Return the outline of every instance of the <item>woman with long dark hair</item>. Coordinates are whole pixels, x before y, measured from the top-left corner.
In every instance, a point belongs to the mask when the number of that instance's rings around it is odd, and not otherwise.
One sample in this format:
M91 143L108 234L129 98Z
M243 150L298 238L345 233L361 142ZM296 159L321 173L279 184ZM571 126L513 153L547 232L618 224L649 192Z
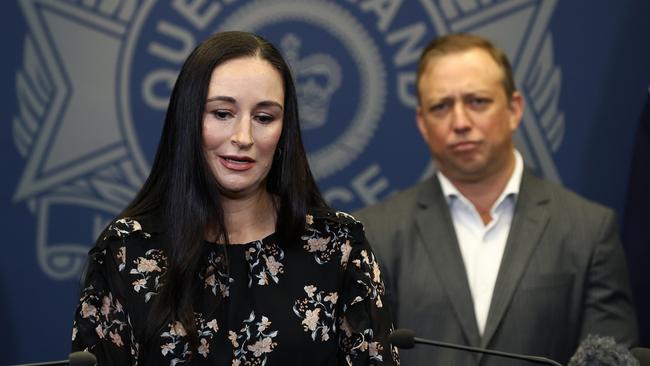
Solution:
M296 92L288 65L274 46L259 36L243 32L221 32L201 43L185 61L172 93L159 146L150 175L133 201L104 231L89 254L90 260L73 328L73 350L87 350L95 354L100 365L273 365L396 364L398 355L386 340L392 327L380 271L360 223L347 214L330 209L321 196L309 168L300 133Z

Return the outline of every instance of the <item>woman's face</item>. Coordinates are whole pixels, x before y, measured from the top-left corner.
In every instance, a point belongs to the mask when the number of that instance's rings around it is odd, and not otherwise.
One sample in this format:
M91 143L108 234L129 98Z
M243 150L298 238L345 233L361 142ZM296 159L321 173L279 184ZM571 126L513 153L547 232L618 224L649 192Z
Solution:
M214 68L210 81L203 120L203 147L206 158L223 194L234 198L250 196L265 189L265 180L272 165L275 151L282 131L284 106L284 90L282 75L266 61L256 57L246 57L227 61Z

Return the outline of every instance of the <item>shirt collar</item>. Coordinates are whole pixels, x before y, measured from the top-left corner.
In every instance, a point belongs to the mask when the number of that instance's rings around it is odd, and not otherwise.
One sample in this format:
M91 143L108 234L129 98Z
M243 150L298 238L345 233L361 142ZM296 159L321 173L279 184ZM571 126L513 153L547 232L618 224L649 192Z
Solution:
M506 198L512 196L515 200L519 192L523 173L523 159L520 153L515 149L513 150L515 157L515 167L503 191L499 197L495 202L493 209L499 205ZM438 178L444 195L449 203L456 197L465 203L470 204L468 199L464 196L442 172L439 169L436 173Z

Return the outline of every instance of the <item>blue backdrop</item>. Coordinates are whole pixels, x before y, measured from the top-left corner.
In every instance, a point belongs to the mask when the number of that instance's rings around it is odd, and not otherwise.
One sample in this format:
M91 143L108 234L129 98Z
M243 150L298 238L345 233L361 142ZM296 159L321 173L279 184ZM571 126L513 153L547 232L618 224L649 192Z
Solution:
M382 199L430 175L434 168L414 123L414 72L420 50L432 36L453 31L468 31L486 35L507 51L513 62L517 84L527 100L526 114L515 140L527 163L541 174L623 213L637 125L650 84L650 1L469 0L301 0L254 1L150 0L14 0L2 2L0 17L0 31L5 49L1 62L2 133L0 146L3 164L1 207L3 247L0 257L0 364L39 361L64 358L69 350L71 322L79 288L79 272L100 229L130 200L147 174L159 136L170 88L182 62L199 40L219 29L243 29L258 32L279 46L292 65L299 88L303 129L312 167L329 202L339 209L352 210ZM649 306L647 288L637 287L637 299ZM648 269L635 268L634 276L650 276ZM643 266L643 260L628 250L636 266ZM650 328L642 323L646 346Z

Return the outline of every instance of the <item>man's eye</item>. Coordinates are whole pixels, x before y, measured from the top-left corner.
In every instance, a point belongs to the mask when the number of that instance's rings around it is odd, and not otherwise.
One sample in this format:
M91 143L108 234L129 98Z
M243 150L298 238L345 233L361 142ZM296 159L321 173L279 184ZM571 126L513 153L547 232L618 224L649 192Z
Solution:
M484 106L488 104L489 104L490 100L486 98L474 98L470 99L470 104L474 105L475 106Z
M449 107L448 103L439 103L431 106L430 110L433 112L440 112L444 110Z

